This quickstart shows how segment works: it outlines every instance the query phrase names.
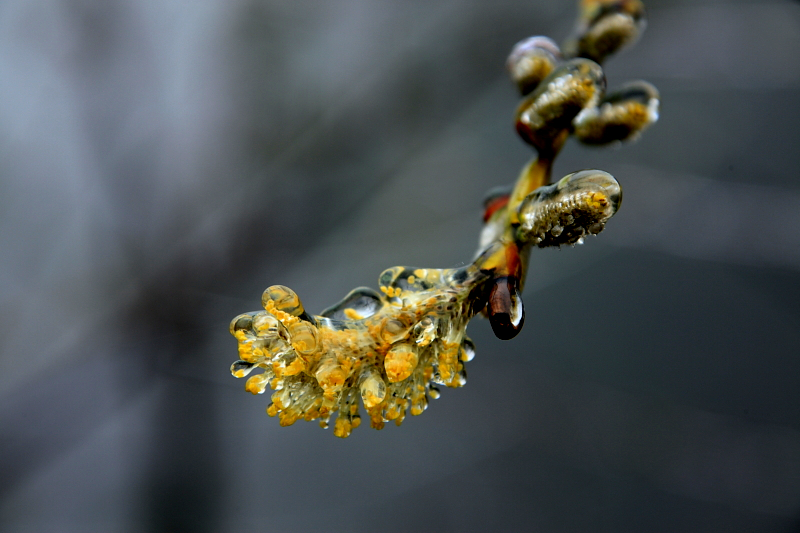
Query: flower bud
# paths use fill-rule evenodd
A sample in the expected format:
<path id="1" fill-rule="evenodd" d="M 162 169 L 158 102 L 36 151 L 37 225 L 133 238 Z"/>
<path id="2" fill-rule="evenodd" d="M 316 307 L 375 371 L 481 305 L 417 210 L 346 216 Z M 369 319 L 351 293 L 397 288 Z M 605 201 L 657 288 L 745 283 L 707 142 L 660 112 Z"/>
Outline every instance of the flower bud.
<path id="1" fill-rule="evenodd" d="M 507 67 L 513 80 L 517 85 L 522 95 L 526 95 L 535 90 L 539 83 L 552 72 L 561 61 L 561 53 L 556 43 L 547 37 L 535 36 L 521 41 L 515 45 L 507 60 Z"/>

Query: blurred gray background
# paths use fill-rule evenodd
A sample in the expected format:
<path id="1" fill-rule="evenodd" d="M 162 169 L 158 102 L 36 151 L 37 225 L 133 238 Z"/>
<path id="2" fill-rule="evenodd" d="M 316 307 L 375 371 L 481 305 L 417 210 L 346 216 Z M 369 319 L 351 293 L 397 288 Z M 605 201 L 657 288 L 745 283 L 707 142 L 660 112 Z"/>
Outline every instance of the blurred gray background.
<path id="1" fill-rule="evenodd" d="M 394 264 L 449 268 L 471 259 L 477 242 L 483 192 L 513 180 L 532 153 L 513 133 L 512 117 L 518 98 L 503 69 L 513 43 L 534 33 L 565 39 L 577 12 L 574 1 L 450 1 L 104 0 L 5 0 L 0 3 L 0 485 L 0 531 L 285 531 L 800 532 L 800 178 L 797 171 L 800 112 L 800 3 L 787 0 L 649 0 L 649 27 L 638 45 L 607 62 L 609 86 L 644 77 L 662 90 L 662 119 L 637 142 L 618 149 L 588 149 L 570 141 L 556 165 L 556 175 L 595 167 L 614 173 L 626 190 L 622 209 L 601 236 L 573 249 L 534 250 L 525 295 L 527 325 L 514 341 L 497 341 L 486 320 L 475 320 L 468 331 L 479 348 L 464 389 L 445 390 L 424 415 L 377 432 L 364 425 L 343 441 L 307 422 L 283 429 L 264 413 L 269 397 L 248 395 L 228 371 L 238 352 L 227 326 L 234 315 L 259 308 L 262 289 L 279 282 L 295 289 L 311 312 L 319 312 L 358 285 L 376 286 L 379 271 Z"/>

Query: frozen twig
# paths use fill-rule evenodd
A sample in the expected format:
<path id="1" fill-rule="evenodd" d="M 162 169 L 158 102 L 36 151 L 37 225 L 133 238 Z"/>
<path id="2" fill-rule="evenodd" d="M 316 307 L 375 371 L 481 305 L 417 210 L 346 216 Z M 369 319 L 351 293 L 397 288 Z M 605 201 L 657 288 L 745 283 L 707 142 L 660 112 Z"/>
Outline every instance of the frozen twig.
<path id="1" fill-rule="evenodd" d="M 439 397 L 438 386 L 459 387 L 466 383 L 465 365 L 476 352 L 465 331 L 469 322 L 478 312 L 486 314 L 498 339 L 515 338 L 525 322 L 522 294 L 531 248 L 581 244 L 585 236 L 598 234 L 620 206 L 623 191 L 611 174 L 598 170 L 582 170 L 551 183 L 552 163 L 571 134 L 586 144 L 603 145 L 632 139 L 658 118 L 659 93 L 647 82 L 631 82 L 608 94 L 601 62 L 609 55 L 637 39 L 645 26 L 644 8 L 640 0 L 583 0 L 574 36 L 561 48 L 547 37 L 531 37 L 514 46 L 507 67 L 524 98 L 516 112 L 516 131 L 538 154 L 522 171 L 513 187 L 491 193 L 485 201 L 484 222 L 477 254 L 471 263 L 456 269 L 390 267 L 379 276 L 379 291 L 360 287 L 316 317 L 307 313 L 296 293 L 283 285 L 267 288 L 262 297 L 263 310 L 240 315 L 231 322 L 231 332 L 238 340 L 240 360 L 230 367 L 234 377 L 249 376 L 245 389 L 257 395 L 274 389 L 267 413 L 279 417 L 281 425 L 290 425 L 299 419 L 318 420 L 326 428 L 333 413 L 338 413 L 333 434 L 346 438 L 360 424 L 359 399 L 376 430 L 390 420 L 400 425 L 408 411 L 417 416 L 427 408 L 429 398 Z"/>

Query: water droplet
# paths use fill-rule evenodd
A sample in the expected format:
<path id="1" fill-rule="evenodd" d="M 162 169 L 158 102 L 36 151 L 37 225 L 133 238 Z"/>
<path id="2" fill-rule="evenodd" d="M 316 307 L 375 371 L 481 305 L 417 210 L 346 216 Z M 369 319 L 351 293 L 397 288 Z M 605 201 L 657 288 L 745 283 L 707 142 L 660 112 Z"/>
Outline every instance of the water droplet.
<path id="1" fill-rule="evenodd" d="M 595 235 L 601 232 L 604 228 L 604 224 L 602 223 L 596 223 L 588 227 L 587 232 L 590 234 Z"/>
<path id="2" fill-rule="evenodd" d="M 476 354 L 474 343 L 469 338 L 465 338 L 462 345 L 461 361 L 466 362 L 472 361 Z"/>
<path id="3" fill-rule="evenodd" d="M 585 240 L 584 237 L 585 236 L 582 236 L 578 238 L 576 242 L 577 245 L 583 245 Z"/>
<path id="4" fill-rule="evenodd" d="M 367 318 L 373 315 L 379 311 L 383 304 L 381 295 L 371 288 L 361 287 L 350 292 L 338 303 L 324 310 L 321 314 L 321 316 L 337 320 L 355 320 Z"/>
<path id="5" fill-rule="evenodd" d="M 301 355 L 306 356 L 314 354 L 318 350 L 319 344 L 318 338 L 319 334 L 317 328 L 308 322 L 302 321 L 291 325 L 289 329 L 292 345 L 296 352 Z"/>
<path id="6" fill-rule="evenodd" d="M 491 326 L 496 336 L 502 340 L 509 340 L 515 337 L 521 330 L 524 323 L 524 307 L 518 289 L 518 281 L 513 275 L 496 279 L 490 293 L 487 310 Z"/>
<path id="7" fill-rule="evenodd" d="M 430 317 L 426 316 L 414 326 L 414 332 L 416 339 L 415 343 L 422 347 L 427 346 L 436 339 L 437 325 L 438 321 L 434 320 Z"/>
<path id="8" fill-rule="evenodd" d="M 300 316 L 304 314 L 304 308 L 297 294 L 291 289 L 282 285 L 275 285 L 266 289 L 262 296 L 262 303 L 266 309 L 269 301 L 273 302 L 276 309 L 280 310 L 293 316 Z"/>
<path id="9" fill-rule="evenodd" d="M 349 436 L 352 430 L 352 423 L 346 417 L 339 416 L 336 420 L 333 433 L 334 433 L 334 436 L 341 438 L 345 438 Z"/>
<path id="10" fill-rule="evenodd" d="M 236 335 L 236 332 L 241 331 L 249 332 L 252 328 L 253 318 L 253 313 L 246 313 L 238 316 L 233 319 L 230 324 L 230 330 L 231 334 Z"/>
<path id="11" fill-rule="evenodd" d="M 315 373 L 315 377 L 319 385 L 325 392 L 326 396 L 334 395 L 340 391 L 344 385 L 347 375 L 343 368 L 338 363 L 334 356 L 326 360 L 321 361 Z"/>
<path id="12" fill-rule="evenodd" d="M 413 320 L 413 316 L 406 317 L 400 316 L 401 317 L 387 319 L 383 324 L 381 331 L 381 338 L 386 342 L 391 344 L 403 339 L 408 335 L 410 328 L 409 323 Z M 408 321 L 407 323 L 397 318 L 404 318 Z"/>
<path id="13" fill-rule="evenodd" d="M 394 383 L 402 381 L 408 378 L 416 367 L 419 358 L 416 346 L 409 343 L 400 343 L 394 345 L 387 353 L 385 357 L 384 364 L 387 376 L 390 383 Z"/>
<path id="14" fill-rule="evenodd" d="M 279 333 L 280 323 L 277 318 L 268 313 L 265 312 L 257 314 L 252 321 L 252 327 L 256 334 L 263 338 L 276 338 Z"/>
<path id="15" fill-rule="evenodd" d="M 231 365 L 231 371 L 232 375 L 238 378 L 242 378 L 248 375 L 258 365 L 251 363 L 245 361 L 239 360 Z"/>
<path id="16" fill-rule="evenodd" d="M 550 230 L 550 233 L 555 237 L 556 237 L 560 236 L 564 229 L 564 227 L 557 224 L 558 225 L 554 225 Z"/>
<path id="17" fill-rule="evenodd" d="M 467 375 L 465 366 L 462 364 L 460 369 L 455 380 L 454 380 L 457 386 L 462 387 L 466 385 L 467 381 Z"/>
<path id="18" fill-rule="evenodd" d="M 250 377 L 247 381 L 245 385 L 245 390 L 254 394 L 263 394 L 268 384 L 268 375 L 264 374 L 258 374 Z"/>
<path id="19" fill-rule="evenodd" d="M 362 382 L 360 386 L 360 394 L 363 402 L 366 409 L 369 409 L 381 403 L 385 399 L 386 393 L 386 384 L 376 369 L 372 367 L 365 371 L 366 377 Z"/>
<path id="20" fill-rule="evenodd" d="M 427 398 L 425 394 L 421 394 L 412 399 L 411 409 L 410 411 L 412 415 L 417 416 L 423 413 L 427 409 L 428 405 Z"/>

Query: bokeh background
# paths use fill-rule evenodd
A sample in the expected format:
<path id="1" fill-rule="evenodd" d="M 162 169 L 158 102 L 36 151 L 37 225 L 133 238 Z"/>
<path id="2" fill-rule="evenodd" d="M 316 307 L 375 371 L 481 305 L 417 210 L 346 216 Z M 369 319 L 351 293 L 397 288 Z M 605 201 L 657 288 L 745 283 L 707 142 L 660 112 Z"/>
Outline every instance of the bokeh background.
<path id="1" fill-rule="evenodd" d="M 480 204 L 486 189 L 511 182 L 532 153 L 513 133 L 512 115 L 518 99 L 503 69 L 512 44 L 534 33 L 565 38 L 577 12 L 573 1 L 473 1 L 83 0 L 4 0 L 0 5 L 0 525 L 2 531 L 296 531 L 800 532 L 800 103 L 800 3 L 787 0 L 648 0 L 650 24 L 639 44 L 607 62 L 609 87 L 642 77 L 662 91 L 662 119 L 637 142 L 617 149 L 588 149 L 570 141 L 556 165 L 556 175 L 595 167 L 614 173 L 626 190 L 622 208 L 601 236 L 573 249 L 534 250 L 525 295 L 527 326 L 513 342 L 496 340 L 486 320 L 475 320 L 468 331 L 479 348 L 464 389 L 445 390 L 424 415 L 377 432 L 364 425 L 343 441 L 307 422 L 283 429 L 264 413 L 269 397 L 249 395 L 228 372 L 237 350 L 227 326 L 234 315 L 259 308 L 262 289 L 275 283 L 291 286 L 316 313 L 359 285 L 375 286 L 379 272 L 392 265 L 452 267 L 472 258 L 480 226 Z"/>

